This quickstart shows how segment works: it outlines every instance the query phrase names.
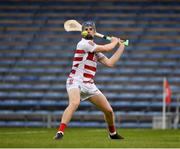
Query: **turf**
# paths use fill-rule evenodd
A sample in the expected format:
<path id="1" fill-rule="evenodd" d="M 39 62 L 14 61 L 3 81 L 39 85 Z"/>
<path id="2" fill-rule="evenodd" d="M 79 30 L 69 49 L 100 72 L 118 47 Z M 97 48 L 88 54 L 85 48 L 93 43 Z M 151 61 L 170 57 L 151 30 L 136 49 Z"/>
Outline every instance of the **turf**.
<path id="1" fill-rule="evenodd" d="M 25 147 L 32 148 L 36 147 L 37 148 L 67 148 L 65 147 L 72 148 L 113 148 L 122 148 L 126 147 L 131 148 L 137 148 L 135 147 L 142 148 L 176 148 L 180 147 L 180 130 L 163 130 L 141 129 L 119 129 L 118 132 L 125 137 L 125 140 L 120 141 L 118 140 L 110 140 L 107 136 L 106 129 L 94 128 L 70 128 L 66 129 L 66 133 L 62 141 L 53 140 L 53 136 L 55 135 L 56 129 L 40 128 L 0 128 L 0 148 L 20 148 Z"/>

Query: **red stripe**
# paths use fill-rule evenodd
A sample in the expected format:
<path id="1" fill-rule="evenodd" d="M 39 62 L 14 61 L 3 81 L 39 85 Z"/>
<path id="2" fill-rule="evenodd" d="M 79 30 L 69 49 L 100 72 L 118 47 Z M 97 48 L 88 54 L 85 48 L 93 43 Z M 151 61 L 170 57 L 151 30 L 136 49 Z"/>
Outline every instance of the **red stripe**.
<path id="1" fill-rule="evenodd" d="M 84 73 L 83 76 L 87 78 L 93 78 L 94 76 L 90 74 L 86 73 Z"/>
<path id="2" fill-rule="evenodd" d="M 80 54 L 84 54 L 86 52 L 83 50 L 78 50 L 78 49 L 74 52 Z"/>
<path id="3" fill-rule="evenodd" d="M 74 57 L 73 61 L 82 61 L 83 57 Z"/>
<path id="4" fill-rule="evenodd" d="M 89 51 L 87 58 L 87 60 L 89 60 L 93 61 L 94 55 L 94 53 L 90 53 Z"/>
<path id="5" fill-rule="evenodd" d="M 91 66 L 87 65 L 85 65 L 84 68 L 92 71 L 96 72 L 96 67 Z"/>
<path id="6" fill-rule="evenodd" d="M 73 67 L 78 67 L 79 65 L 80 64 L 77 64 L 73 65 Z"/>
<path id="7" fill-rule="evenodd" d="M 71 72 L 73 74 L 75 74 L 76 70 L 72 69 Z"/>

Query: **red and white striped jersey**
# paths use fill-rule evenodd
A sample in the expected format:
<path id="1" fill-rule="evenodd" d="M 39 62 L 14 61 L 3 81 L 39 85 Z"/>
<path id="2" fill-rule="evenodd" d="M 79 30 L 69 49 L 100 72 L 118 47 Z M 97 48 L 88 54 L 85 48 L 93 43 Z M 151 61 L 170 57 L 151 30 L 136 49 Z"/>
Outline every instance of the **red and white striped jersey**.
<path id="1" fill-rule="evenodd" d="M 105 55 L 99 52 L 94 52 L 94 50 L 96 47 L 97 46 L 93 41 L 82 38 L 82 39 L 77 45 L 74 56 L 72 69 L 70 73 L 69 77 L 72 78 L 76 79 L 81 80 L 84 82 L 93 82 L 93 78 L 94 78 L 96 72 L 97 64 L 98 59 L 100 59 L 104 57 Z"/>

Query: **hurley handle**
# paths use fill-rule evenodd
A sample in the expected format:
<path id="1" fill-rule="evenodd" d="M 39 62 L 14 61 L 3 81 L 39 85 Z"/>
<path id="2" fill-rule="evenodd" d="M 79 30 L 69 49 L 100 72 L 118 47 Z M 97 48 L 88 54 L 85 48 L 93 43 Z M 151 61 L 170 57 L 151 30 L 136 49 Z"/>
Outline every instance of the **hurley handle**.
<path id="1" fill-rule="evenodd" d="M 104 38 L 105 39 L 111 41 L 111 37 L 107 36 L 104 35 L 96 32 L 95 35 L 98 37 Z M 121 40 L 121 44 L 122 43 L 126 46 L 130 45 L 129 44 L 129 40 Z"/>

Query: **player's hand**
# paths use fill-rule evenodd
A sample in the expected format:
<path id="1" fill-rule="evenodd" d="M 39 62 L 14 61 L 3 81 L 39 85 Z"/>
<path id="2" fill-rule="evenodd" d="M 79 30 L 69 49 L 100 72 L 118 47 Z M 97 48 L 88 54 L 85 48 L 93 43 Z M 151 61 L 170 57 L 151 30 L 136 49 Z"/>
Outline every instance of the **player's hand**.
<path id="1" fill-rule="evenodd" d="M 123 44 L 122 43 L 121 39 L 119 37 L 118 40 L 119 45 Z"/>
<path id="2" fill-rule="evenodd" d="M 120 38 L 118 38 L 119 47 L 120 46 L 126 47 L 125 46 Z"/>
<path id="3" fill-rule="evenodd" d="M 115 42 L 117 44 L 119 41 L 119 39 L 115 37 L 111 37 L 111 42 Z"/>

